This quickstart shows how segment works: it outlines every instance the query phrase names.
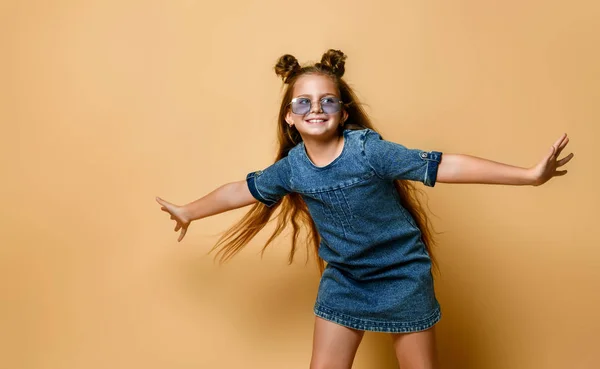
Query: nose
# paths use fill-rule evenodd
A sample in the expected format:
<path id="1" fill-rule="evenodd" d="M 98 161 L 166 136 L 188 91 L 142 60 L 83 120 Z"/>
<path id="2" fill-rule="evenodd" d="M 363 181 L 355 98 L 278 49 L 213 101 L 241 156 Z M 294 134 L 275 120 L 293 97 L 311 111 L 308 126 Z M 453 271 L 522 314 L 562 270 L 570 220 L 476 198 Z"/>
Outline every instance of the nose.
<path id="1" fill-rule="evenodd" d="M 320 100 L 315 101 L 311 101 L 311 107 L 310 112 L 313 113 L 321 113 L 322 111 L 321 103 Z"/>

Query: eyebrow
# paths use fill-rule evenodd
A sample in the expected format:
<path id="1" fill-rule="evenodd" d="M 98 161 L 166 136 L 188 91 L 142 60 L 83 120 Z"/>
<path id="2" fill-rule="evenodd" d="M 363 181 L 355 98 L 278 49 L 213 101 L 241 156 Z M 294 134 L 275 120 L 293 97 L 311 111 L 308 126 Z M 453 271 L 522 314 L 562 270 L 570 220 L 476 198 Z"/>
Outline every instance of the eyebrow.
<path id="1" fill-rule="evenodd" d="M 326 93 L 318 97 L 320 98 L 327 97 L 327 96 L 331 96 L 338 97 L 335 93 Z M 311 98 L 311 95 L 307 94 L 302 94 L 295 97 L 304 97 Z"/>

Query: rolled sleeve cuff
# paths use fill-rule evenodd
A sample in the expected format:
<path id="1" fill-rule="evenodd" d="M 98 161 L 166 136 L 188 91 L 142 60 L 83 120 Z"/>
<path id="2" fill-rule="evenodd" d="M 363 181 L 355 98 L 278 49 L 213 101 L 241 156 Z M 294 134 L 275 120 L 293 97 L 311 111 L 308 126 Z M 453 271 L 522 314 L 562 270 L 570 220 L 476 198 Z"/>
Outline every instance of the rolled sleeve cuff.
<path id="1" fill-rule="evenodd" d="M 272 200 L 268 199 L 267 199 L 263 196 L 261 194 L 256 185 L 256 178 L 255 178 L 259 172 L 252 172 L 247 175 L 246 180 L 249 190 L 254 198 L 256 199 L 267 206 L 270 207 L 276 203 L 277 202 Z"/>
<path id="2" fill-rule="evenodd" d="M 438 167 L 442 157 L 442 152 L 433 151 L 429 152 L 421 152 L 421 158 L 427 161 L 427 163 L 424 177 L 423 182 L 426 186 L 433 187 L 435 186 L 437 178 Z"/>

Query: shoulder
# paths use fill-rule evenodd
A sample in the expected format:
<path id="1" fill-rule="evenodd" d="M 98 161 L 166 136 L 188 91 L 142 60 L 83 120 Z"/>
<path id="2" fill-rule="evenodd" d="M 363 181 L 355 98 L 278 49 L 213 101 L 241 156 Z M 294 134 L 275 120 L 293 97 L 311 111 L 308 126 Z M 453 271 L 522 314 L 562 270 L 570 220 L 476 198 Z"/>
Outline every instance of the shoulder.
<path id="1" fill-rule="evenodd" d="M 373 130 L 369 128 L 363 128 L 359 129 L 348 129 L 344 131 L 344 134 L 347 139 L 352 142 L 355 142 L 362 145 L 365 141 L 374 137 L 380 137 L 378 133 Z"/>
<path id="2" fill-rule="evenodd" d="M 299 150 L 303 149 L 304 142 L 301 142 L 299 143 L 291 149 L 289 151 L 287 156 L 285 157 L 292 157 L 297 156 L 301 151 Z"/>
<path id="3" fill-rule="evenodd" d="M 362 128 L 364 129 L 348 130 L 346 131 L 349 138 L 352 139 L 364 142 L 364 141 L 369 140 L 380 140 L 382 139 L 380 134 L 374 130 L 369 128 Z"/>
<path id="4" fill-rule="evenodd" d="M 291 149 L 289 151 L 286 157 L 284 157 L 285 159 L 289 161 L 289 163 L 292 167 L 296 167 L 300 165 L 303 161 L 302 160 L 302 156 L 304 153 L 304 144 L 305 143 L 301 142 L 295 146 Z"/>
<path id="5" fill-rule="evenodd" d="M 372 149 L 378 146 L 377 143 L 385 142 L 379 133 L 372 129 L 368 128 L 353 130 L 346 130 L 346 136 L 350 141 L 355 143 L 359 147 L 361 151 Z"/>

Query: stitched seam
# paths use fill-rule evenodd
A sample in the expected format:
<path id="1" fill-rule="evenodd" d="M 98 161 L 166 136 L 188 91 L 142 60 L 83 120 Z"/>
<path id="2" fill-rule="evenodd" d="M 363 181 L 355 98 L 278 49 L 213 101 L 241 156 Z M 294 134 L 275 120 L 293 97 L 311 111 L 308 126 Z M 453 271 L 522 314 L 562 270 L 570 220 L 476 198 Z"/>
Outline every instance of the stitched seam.
<path id="1" fill-rule="evenodd" d="M 370 179 L 374 175 L 370 175 L 369 177 L 362 178 L 355 181 L 349 184 L 341 186 L 338 186 L 330 188 L 311 190 L 300 190 L 297 192 L 301 193 L 308 194 L 313 194 L 326 192 L 350 187 L 366 181 Z"/>
<path id="2" fill-rule="evenodd" d="M 368 129 L 367 128 L 361 137 L 362 144 L 361 147 L 361 153 L 364 160 L 371 169 L 372 169 L 376 176 L 380 178 L 380 179 L 384 179 L 383 176 L 378 173 L 377 172 L 370 162 L 366 154 L 365 148 L 366 144 L 366 139 L 369 133 L 374 131 Z"/>
<path id="3" fill-rule="evenodd" d="M 435 308 L 433 313 L 424 318 L 412 321 L 404 322 L 392 322 L 366 319 L 362 318 L 358 318 L 342 313 L 337 312 L 336 310 L 320 302 L 316 303 L 327 310 L 330 310 L 330 312 L 325 311 L 325 313 L 332 315 L 336 315 L 343 319 L 354 320 L 360 322 L 365 322 L 371 324 L 381 325 L 385 326 L 396 325 L 405 325 L 422 324 L 428 321 L 437 316 L 439 312 L 439 308 Z"/>
<path id="4" fill-rule="evenodd" d="M 260 176 L 259 175 L 255 175 L 253 179 L 254 179 L 254 183 L 253 184 L 256 191 L 266 202 L 270 202 L 275 203 L 276 201 L 269 197 L 263 195 L 260 191 L 256 183 L 256 179 Z"/>

